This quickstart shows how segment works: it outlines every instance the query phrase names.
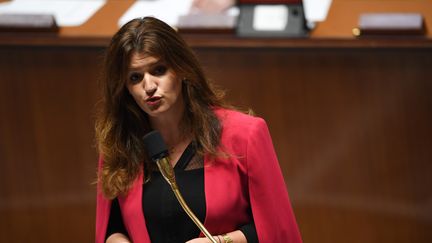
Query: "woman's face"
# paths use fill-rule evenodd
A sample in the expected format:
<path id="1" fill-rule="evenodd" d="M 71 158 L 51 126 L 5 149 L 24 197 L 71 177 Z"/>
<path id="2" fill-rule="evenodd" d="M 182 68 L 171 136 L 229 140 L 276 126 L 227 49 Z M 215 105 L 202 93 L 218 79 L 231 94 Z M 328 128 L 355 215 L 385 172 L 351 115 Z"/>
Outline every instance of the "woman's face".
<path id="1" fill-rule="evenodd" d="M 179 112 L 183 112 L 184 104 L 182 94 L 182 83 L 171 68 L 166 65 L 163 61 L 151 56 L 147 56 L 137 53 L 132 54 L 130 66 L 127 75 L 127 79 L 126 86 L 132 96 L 141 109 L 151 117 L 158 118 L 169 115 L 178 115 Z"/>

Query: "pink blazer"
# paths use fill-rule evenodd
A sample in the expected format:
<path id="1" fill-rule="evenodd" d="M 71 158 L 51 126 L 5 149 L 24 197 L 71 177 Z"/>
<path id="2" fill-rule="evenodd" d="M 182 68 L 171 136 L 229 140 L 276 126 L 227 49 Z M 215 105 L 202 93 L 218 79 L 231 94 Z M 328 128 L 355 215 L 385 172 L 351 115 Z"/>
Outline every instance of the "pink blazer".
<path id="1" fill-rule="evenodd" d="M 204 158 L 206 210 L 205 226 L 212 235 L 216 235 L 236 230 L 240 226 L 249 222 L 253 219 L 260 243 L 298 243 L 302 241 L 291 206 L 289 198 L 267 126 L 263 119 L 246 115 L 235 111 L 223 109 L 216 109 L 215 112 L 222 124 L 221 149 L 231 156 L 214 159 Z M 150 241 L 147 231 L 142 206 L 143 175 L 140 175 L 126 197 L 119 197 L 119 202 L 125 226 L 132 241 L 136 243 L 149 243 Z M 96 243 L 104 242 L 110 211 L 111 201 L 105 198 L 98 186 L 96 218 Z M 99 160 L 99 168 L 104 161 Z"/>

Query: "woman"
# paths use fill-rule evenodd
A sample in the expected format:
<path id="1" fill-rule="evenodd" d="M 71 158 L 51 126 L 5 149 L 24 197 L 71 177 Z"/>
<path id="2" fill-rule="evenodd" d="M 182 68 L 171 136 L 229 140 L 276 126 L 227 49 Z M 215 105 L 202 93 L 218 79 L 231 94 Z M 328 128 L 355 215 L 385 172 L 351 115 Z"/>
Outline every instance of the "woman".
<path id="1" fill-rule="evenodd" d="M 100 155 L 99 165 L 96 228 L 96 242 L 209 242 L 182 210 L 169 188 L 146 155 L 141 138 L 151 130 L 158 130 L 169 148 L 170 161 L 176 172 L 177 182 L 185 200 L 217 242 L 225 243 L 258 242 L 302 242 L 300 237 L 283 179 L 266 124 L 263 120 L 227 108 L 222 99 L 222 92 L 210 85 L 192 51 L 173 29 L 158 19 L 148 17 L 129 21 L 114 35 L 108 48 L 104 67 L 102 108 L 97 118 L 96 133 Z"/>

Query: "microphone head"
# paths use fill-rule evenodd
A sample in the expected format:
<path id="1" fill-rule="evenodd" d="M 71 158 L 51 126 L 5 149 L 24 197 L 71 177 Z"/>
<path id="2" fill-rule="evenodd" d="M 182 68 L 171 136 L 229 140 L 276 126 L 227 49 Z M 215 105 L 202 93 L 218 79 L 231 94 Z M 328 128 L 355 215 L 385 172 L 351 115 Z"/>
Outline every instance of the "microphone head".
<path id="1" fill-rule="evenodd" d="M 143 141 L 145 146 L 147 150 L 147 152 L 151 159 L 155 162 L 160 159 L 168 156 L 168 150 L 166 145 L 160 133 L 156 130 L 150 132 L 143 137 Z"/>

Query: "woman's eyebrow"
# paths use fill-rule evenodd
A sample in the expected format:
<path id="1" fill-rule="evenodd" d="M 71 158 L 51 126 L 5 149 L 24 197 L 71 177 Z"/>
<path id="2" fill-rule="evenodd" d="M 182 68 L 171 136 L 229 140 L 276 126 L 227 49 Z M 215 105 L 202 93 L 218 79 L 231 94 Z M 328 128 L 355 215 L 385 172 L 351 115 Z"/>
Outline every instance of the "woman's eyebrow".
<path id="1" fill-rule="evenodd" d="M 164 65 L 164 62 L 161 60 L 157 60 L 153 61 L 149 63 L 147 63 L 143 65 L 132 66 L 128 68 L 129 73 L 130 72 L 133 71 L 137 71 L 142 69 L 145 68 L 151 69 L 152 68 L 155 66 L 160 65 Z"/>

